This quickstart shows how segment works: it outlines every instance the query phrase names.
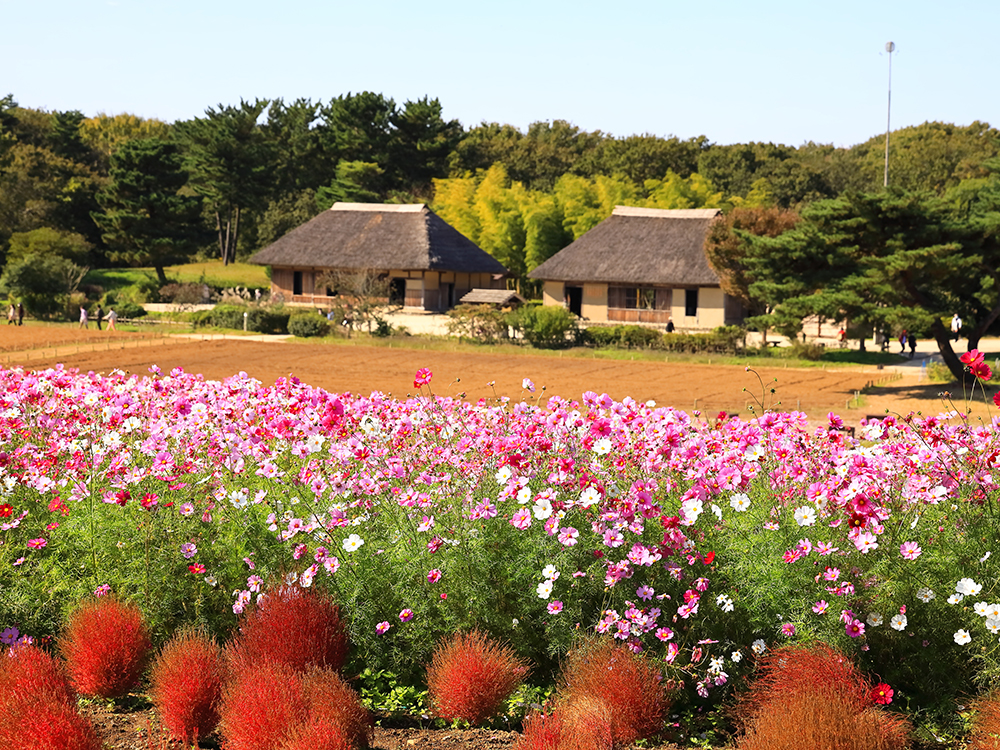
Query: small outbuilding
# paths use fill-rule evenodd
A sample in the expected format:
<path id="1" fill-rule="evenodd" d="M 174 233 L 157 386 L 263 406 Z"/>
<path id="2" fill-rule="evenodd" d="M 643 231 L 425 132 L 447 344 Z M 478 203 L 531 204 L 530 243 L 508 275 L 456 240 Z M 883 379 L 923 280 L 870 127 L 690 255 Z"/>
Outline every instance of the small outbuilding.
<path id="1" fill-rule="evenodd" d="M 572 312 L 591 322 L 643 323 L 665 325 L 671 320 L 678 329 L 698 331 L 741 322 L 744 316 L 742 304 L 722 292 L 718 277 L 708 263 L 704 250 L 704 242 L 710 225 L 721 212 L 717 209 L 692 209 L 674 210 L 616 206 L 611 216 L 529 273 L 529 277 L 543 281 L 543 302 L 547 305 L 564 305 Z"/>
<path id="2" fill-rule="evenodd" d="M 424 204 L 407 205 L 339 203 L 256 253 L 249 262 L 271 266 L 271 292 L 294 304 L 329 305 L 337 291 L 318 285 L 329 272 L 374 272 L 390 281 L 389 302 L 406 308 L 439 311 L 450 309 L 464 295 L 474 288 L 503 289 L 508 271 L 504 266 L 438 216 Z"/>
<path id="3" fill-rule="evenodd" d="M 520 295 L 513 291 L 502 289 L 473 289 L 460 299 L 460 304 L 481 305 L 486 304 L 502 308 L 507 307 L 516 307 L 521 305 L 526 301 Z"/>

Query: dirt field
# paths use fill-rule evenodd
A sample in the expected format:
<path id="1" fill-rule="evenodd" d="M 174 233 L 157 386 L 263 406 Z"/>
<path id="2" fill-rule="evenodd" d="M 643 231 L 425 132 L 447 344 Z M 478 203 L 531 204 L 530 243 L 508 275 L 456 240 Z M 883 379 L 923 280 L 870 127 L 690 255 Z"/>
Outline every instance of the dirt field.
<path id="1" fill-rule="evenodd" d="M 152 363 L 167 371 L 177 366 L 219 380 L 242 370 L 266 383 L 290 374 L 327 390 L 365 394 L 377 390 L 401 396 L 413 392 L 412 380 L 417 367 L 428 367 L 434 372 L 433 389 L 440 396 L 465 392 L 470 399 L 500 396 L 535 398 L 542 391 L 576 399 L 586 390 L 606 392 L 618 400 L 626 396 L 711 414 L 723 410 L 749 417 L 749 406 L 763 395 L 757 378 L 740 367 L 682 363 L 608 360 L 524 354 L 516 356 L 321 344 L 282 343 L 227 339 L 188 341 L 143 334 L 115 333 L 29 326 L 0 329 L 0 365 L 42 368 L 60 362 L 69 367 L 106 372 L 115 368 L 144 374 Z M 913 375 L 886 384 L 856 403 L 852 397 L 868 383 L 887 376 L 886 372 L 855 370 L 787 369 L 771 367 L 758 370 L 767 388 L 775 387 L 776 395 L 764 397 L 782 410 L 803 410 L 812 419 L 822 419 L 831 410 L 841 415 L 852 425 L 868 414 L 916 411 L 936 414 L 943 408 L 938 395 L 941 384 L 919 384 Z M 534 396 L 521 390 L 522 378 L 530 378 L 538 388 Z M 495 380 L 495 390 L 486 384 Z"/>

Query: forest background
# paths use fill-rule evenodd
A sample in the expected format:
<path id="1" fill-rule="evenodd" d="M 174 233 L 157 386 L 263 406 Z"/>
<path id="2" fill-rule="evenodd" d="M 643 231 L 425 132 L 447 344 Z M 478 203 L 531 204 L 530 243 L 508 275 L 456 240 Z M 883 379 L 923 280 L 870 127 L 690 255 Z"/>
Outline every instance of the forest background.
<path id="1" fill-rule="evenodd" d="M 644 134 L 621 136 L 583 130 L 564 120 L 534 122 L 524 132 L 511 125 L 485 122 L 468 128 L 444 117 L 442 104 L 431 96 L 399 104 L 380 93 L 362 92 L 320 101 L 255 100 L 206 108 L 203 117 L 169 123 L 128 114 L 85 116 L 80 111 L 48 111 L 20 106 L 11 94 L 0 101 L 0 286 L 12 290 L 12 279 L 46 264 L 72 286 L 82 269 L 117 266 L 153 266 L 165 284 L 164 266 L 199 258 L 244 259 L 337 201 L 425 203 L 509 268 L 519 289 L 533 293 L 527 273 L 601 221 L 619 204 L 666 208 L 774 208 L 800 212 L 819 201 L 883 189 L 885 134 L 847 148 L 809 142 L 796 147 L 770 143 L 715 144 L 706 136 L 685 139 Z M 892 132 L 890 181 L 895 190 L 944 200 L 956 216 L 994 211 L 1000 203 L 1000 131 L 979 121 L 964 126 L 932 121 Z"/>

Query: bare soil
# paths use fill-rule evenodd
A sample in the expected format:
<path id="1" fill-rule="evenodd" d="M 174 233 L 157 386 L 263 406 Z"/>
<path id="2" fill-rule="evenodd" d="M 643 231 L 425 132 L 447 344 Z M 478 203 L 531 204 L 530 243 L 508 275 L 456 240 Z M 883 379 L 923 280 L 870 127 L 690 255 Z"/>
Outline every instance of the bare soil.
<path id="1" fill-rule="evenodd" d="M 53 332 L 31 336 L 28 332 L 45 330 L 26 327 L 0 330 L 0 364 L 40 369 L 60 363 L 84 371 L 107 372 L 116 368 L 145 375 L 151 365 L 158 365 L 165 373 L 176 367 L 217 380 L 243 371 L 267 384 L 291 374 L 310 384 L 334 391 L 367 395 L 375 390 L 402 397 L 414 391 L 413 376 L 418 367 L 428 367 L 435 373 L 431 388 L 439 395 L 453 396 L 463 392 L 471 400 L 500 396 L 531 399 L 556 395 L 576 399 L 585 391 L 606 392 L 617 400 L 628 396 L 714 416 L 719 410 L 749 418 L 751 406 L 803 411 L 817 421 L 833 410 L 853 425 L 867 414 L 884 414 L 887 408 L 904 413 L 913 410 L 938 413 L 940 385 L 918 384 L 913 376 L 892 382 L 856 402 L 853 397 L 871 383 L 891 377 L 873 368 L 800 369 L 771 366 L 756 368 L 760 378 L 740 367 L 670 361 L 630 361 L 552 354 L 501 354 L 322 344 L 280 343 L 239 339 L 193 340 L 67 329 L 69 336 L 60 343 Z M 522 388 L 523 378 L 530 378 L 538 388 L 533 395 Z M 13 341 L 3 334 L 14 331 L 23 340 Z"/>

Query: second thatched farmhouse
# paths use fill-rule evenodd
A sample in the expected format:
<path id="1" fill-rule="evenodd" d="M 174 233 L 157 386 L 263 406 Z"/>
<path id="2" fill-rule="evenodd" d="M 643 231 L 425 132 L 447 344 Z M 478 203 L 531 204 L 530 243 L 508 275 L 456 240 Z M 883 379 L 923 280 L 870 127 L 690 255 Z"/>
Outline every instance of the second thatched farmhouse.
<path id="1" fill-rule="evenodd" d="M 422 204 L 401 205 L 383 204 L 335 203 L 333 207 L 300 226 L 255 254 L 249 262 L 271 266 L 271 296 L 281 295 L 287 302 L 322 306 L 330 304 L 337 291 L 320 284 L 332 272 L 371 272 L 389 280 L 389 303 L 430 311 L 442 311 L 452 308 L 461 297 L 474 288 L 503 288 L 508 269 Z"/>
<path id="2" fill-rule="evenodd" d="M 710 224 L 721 212 L 717 209 L 695 209 L 673 210 L 616 206 L 611 216 L 532 271 L 529 276 L 544 282 L 543 299 L 545 305 L 563 305 L 589 322 L 642 323 L 664 325 L 671 321 L 680 330 L 698 331 L 741 322 L 745 314 L 739 302 L 723 293 L 717 276 L 708 264 L 703 247 Z"/>

